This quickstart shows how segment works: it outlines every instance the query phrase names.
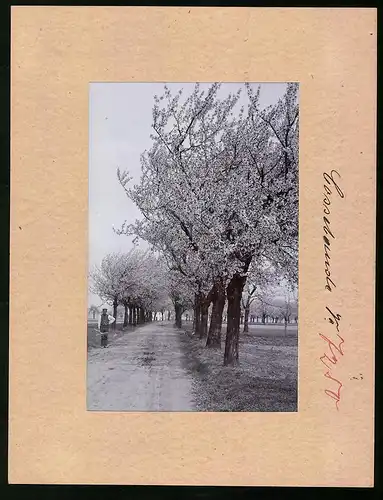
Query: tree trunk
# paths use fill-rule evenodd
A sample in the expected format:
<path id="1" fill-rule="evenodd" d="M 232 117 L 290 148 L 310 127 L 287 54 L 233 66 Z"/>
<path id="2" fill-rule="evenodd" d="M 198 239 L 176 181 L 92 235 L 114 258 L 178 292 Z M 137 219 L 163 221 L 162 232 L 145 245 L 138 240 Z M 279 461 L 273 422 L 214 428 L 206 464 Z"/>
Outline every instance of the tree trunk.
<path id="1" fill-rule="evenodd" d="M 168 321 L 172 320 L 171 319 L 171 313 L 172 312 L 168 311 Z"/>
<path id="2" fill-rule="evenodd" d="M 132 319 L 133 309 L 131 305 L 129 307 L 129 325 L 132 325 Z"/>
<path id="3" fill-rule="evenodd" d="M 164 321 L 164 311 L 161 311 L 162 318 L 161 321 Z"/>
<path id="4" fill-rule="evenodd" d="M 287 336 L 287 319 L 285 318 L 284 333 L 285 336 Z"/>
<path id="5" fill-rule="evenodd" d="M 116 328 L 117 318 L 117 312 L 118 302 L 117 297 L 115 297 L 113 303 L 113 316 L 115 319 L 115 321 L 111 324 L 113 330 L 117 329 Z"/>
<path id="6" fill-rule="evenodd" d="M 133 310 L 132 317 L 133 326 L 136 326 L 137 322 L 137 309 L 134 305 L 132 309 Z"/>
<path id="7" fill-rule="evenodd" d="M 194 313 L 193 330 L 196 335 L 200 335 L 201 323 L 201 305 L 200 298 L 199 294 L 195 294 L 194 307 Z"/>
<path id="8" fill-rule="evenodd" d="M 242 276 L 238 274 L 235 274 L 230 281 L 227 288 L 227 297 L 228 301 L 227 314 L 227 329 L 225 346 L 224 361 L 224 366 L 233 366 L 239 363 L 238 349 L 240 324 L 242 291 L 246 281 L 246 276 Z"/>
<path id="9" fill-rule="evenodd" d="M 175 307 L 175 326 L 178 328 L 182 328 L 182 307 L 178 304 L 176 304 Z"/>
<path id="10" fill-rule="evenodd" d="M 244 327 L 243 331 L 244 333 L 248 333 L 249 331 L 249 320 L 250 306 L 249 301 L 247 301 L 245 309 L 244 320 Z"/>
<path id="11" fill-rule="evenodd" d="M 200 308 L 201 310 L 200 330 L 199 334 L 199 338 L 202 339 L 206 337 L 207 336 L 208 324 L 208 315 L 209 303 L 205 299 L 201 304 Z"/>
<path id="12" fill-rule="evenodd" d="M 128 309 L 128 305 L 125 301 L 124 306 L 124 319 L 123 326 L 124 328 L 128 326 L 129 316 Z"/>
<path id="13" fill-rule="evenodd" d="M 219 281 L 219 282 L 215 284 L 215 288 L 212 299 L 213 299 L 213 304 L 212 308 L 211 319 L 207 339 L 206 346 L 213 348 L 221 348 L 221 332 L 222 328 L 223 312 L 225 304 L 226 299 L 226 295 L 223 281 Z"/>

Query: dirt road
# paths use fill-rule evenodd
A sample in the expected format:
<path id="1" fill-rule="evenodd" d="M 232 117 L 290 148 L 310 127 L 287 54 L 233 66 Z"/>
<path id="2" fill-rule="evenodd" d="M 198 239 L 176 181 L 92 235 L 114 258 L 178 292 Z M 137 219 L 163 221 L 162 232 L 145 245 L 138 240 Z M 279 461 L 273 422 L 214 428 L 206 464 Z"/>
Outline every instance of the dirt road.
<path id="1" fill-rule="evenodd" d="M 88 354 L 88 383 L 87 406 L 88 410 L 113 411 L 193 411 L 194 407 L 191 394 L 191 388 L 192 380 L 183 366 L 183 354 L 180 344 L 186 340 L 178 329 L 174 329 L 171 323 L 165 322 L 153 322 L 134 331 L 128 332 L 114 342 L 106 349 L 93 349 Z"/>

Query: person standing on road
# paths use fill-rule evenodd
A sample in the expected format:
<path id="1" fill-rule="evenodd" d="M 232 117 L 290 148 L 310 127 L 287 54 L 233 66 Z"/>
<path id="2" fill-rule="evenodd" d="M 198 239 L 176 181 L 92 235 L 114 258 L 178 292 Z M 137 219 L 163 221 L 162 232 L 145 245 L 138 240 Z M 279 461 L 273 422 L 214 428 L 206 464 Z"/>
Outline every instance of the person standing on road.
<path id="1" fill-rule="evenodd" d="M 101 333 L 101 347 L 102 347 L 106 348 L 108 344 L 108 339 L 109 325 L 115 322 L 115 318 L 107 313 L 107 309 L 103 309 L 101 314 L 98 320 L 98 328 Z"/>

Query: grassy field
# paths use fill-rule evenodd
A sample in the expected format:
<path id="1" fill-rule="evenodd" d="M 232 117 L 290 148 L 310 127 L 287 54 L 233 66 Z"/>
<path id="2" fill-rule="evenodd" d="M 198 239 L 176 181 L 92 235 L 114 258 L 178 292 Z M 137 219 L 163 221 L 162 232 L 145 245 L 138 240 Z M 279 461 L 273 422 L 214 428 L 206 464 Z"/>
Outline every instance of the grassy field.
<path id="1" fill-rule="evenodd" d="M 187 364 L 187 368 L 193 377 L 193 391 L 198 411 L 227 411 L 244 412 L 248 411 L 267 412 L 297 412 L 298 332 L 290 330 L 288 335 L 284 337 L 284 328 L 275 328 L 271 325 L 258 329 L 250 329 L 249 335 L 241 333 L 239 353 L 240 366 L 234 367 L 223 367 L 223 356 L 225 335 L 223 335 L 221 350 L 205 349 L 205 342 L 191 335 L 191 324 L 186 323 L 183 328 L 184 334 L 188 336 L 188 343 L 182 343 Z"/>

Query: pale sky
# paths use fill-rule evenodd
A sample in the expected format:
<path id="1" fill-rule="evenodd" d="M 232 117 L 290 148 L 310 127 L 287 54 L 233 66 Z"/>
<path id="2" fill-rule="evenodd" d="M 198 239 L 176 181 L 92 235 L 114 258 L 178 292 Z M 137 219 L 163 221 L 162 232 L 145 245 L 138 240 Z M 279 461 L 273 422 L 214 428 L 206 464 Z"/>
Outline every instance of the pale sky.
<path id="1" fill-rule="evenodd" d="M 153 96 L 162 94 L 164 83 L 90 83 L 89 146 L 89 267 L 100 263 L 103 257 L 110 252 L 127 252 L 132 246 L 132 238 L 123 235 L 119 236 L 113 232 L 113 225 L 118 229 L 125 220 L 132 222 L 141 215 L 136 206 L 127 197 L 117 178 L 117 168 L 123 171 L 127 169 L 133 178 L 132 184 L 138 182 L 141 175 L 140 156 L 143 151 L 151 147 L 150 135 L 151 131 Z M 261 83 L 260 106 L 267 106 L 276 102 L 286 89 L 286 83 Z M 244 85 L 237 83 L 223 83 L 219 94 L 223 96 L 236 91 L 243 86 L 243 95 L 241 99 L 245 102 L 246 96 Z M 175 83 L 166 85 L 173 91 L 184 88 L 184 95 L 188 95 L 194 88 L 194 83 Z M 88 305 L 102 303 L 99 298 L 89 293 Z M 209 84 L 201 84 L 201 89 L 208 88 Z"/>

